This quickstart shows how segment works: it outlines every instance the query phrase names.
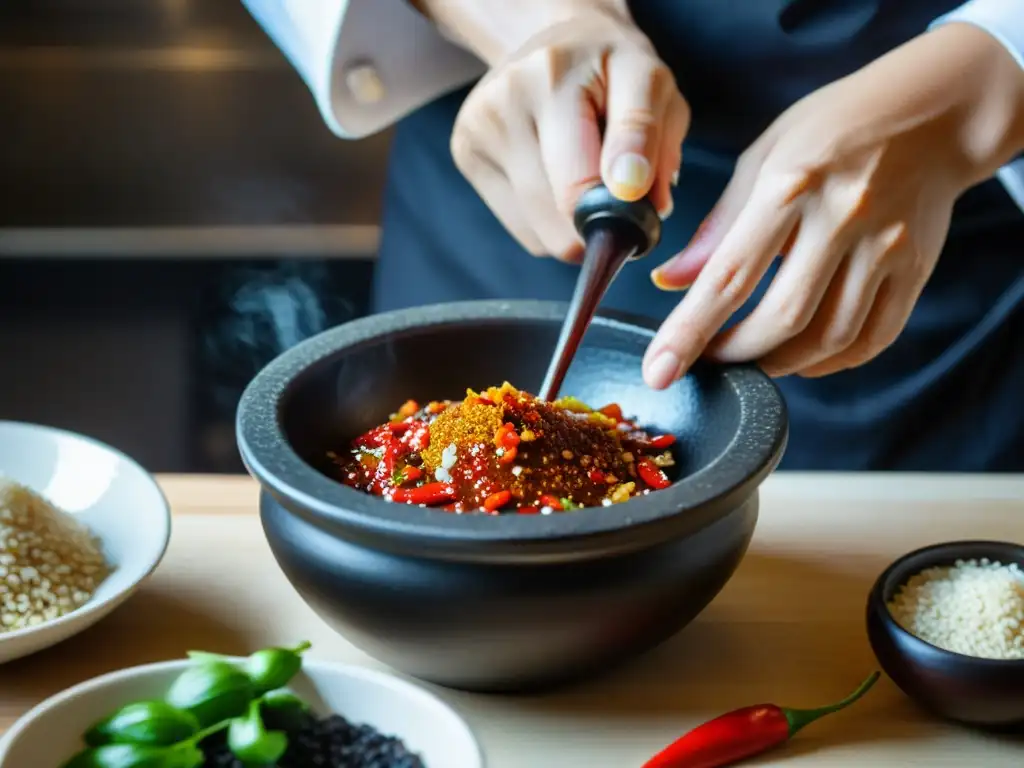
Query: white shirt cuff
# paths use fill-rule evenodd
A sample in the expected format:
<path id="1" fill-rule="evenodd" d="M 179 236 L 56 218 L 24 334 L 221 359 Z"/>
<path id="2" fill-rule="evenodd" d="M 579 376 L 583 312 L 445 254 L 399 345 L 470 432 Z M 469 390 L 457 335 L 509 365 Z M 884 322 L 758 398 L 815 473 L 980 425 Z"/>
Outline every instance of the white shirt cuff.
<path id="1" fill-rule="evenodd" d="M 360 138 L 382 130 L 422 105 L 478 77 L 486 70 L 483 64 L 471 54 L 445 40 L 429 22 L 403 0 L 241 0 L 290 61 L 308 85 L 330 130 L 342 138 Z"/>

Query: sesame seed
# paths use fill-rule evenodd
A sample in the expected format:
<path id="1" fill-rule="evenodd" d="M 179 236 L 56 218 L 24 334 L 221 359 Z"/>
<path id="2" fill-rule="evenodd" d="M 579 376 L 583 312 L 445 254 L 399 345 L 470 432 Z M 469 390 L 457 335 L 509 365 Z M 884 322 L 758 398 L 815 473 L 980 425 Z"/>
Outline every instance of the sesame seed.
<path id="1" fill-rule="evenodd" d="M 71 612 L 90 600 L 95 591 L 111 570 L 104 558 L 99 543 L 86 526 L 29 489 L 10 480 L 0 480 L 0 633 L 42 624 Z"/>

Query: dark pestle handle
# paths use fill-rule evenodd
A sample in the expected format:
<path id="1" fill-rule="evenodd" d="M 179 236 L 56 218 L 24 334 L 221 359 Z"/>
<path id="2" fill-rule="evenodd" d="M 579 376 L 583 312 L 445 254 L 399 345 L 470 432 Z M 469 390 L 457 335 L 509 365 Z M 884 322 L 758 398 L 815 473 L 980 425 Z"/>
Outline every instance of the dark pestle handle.
<path id="1" fill-rule="evenodd" d="M 574 212 L 574 225 L 587 244 L 598 229 L 611 229 L 616 232 L 624 247 L 635 251 L 629 259 L 638 259 L 650 253 L 659 243 L 662 230 L 662 222 L 653 204 L 646 198 L 632 202 L 624 201 L 614 196 L 602 183 L 585 192 L 580 198 Z"/>
<path id="2" fill-rule="evenodd" d="M 571 302 L 555 350 L 539 393 L 541 399 L 552 400 L 556 398 L 585 332 L 608 288 L 625 262 L 643 257 L 657 246 L 661 235 L 661 220 L 652 203 L 646 198 L 633 202 L 621 201 L 603 185 L 599 185 L 582 194 L 574 214 L 574 222 L 585 243 L 584 256 Z"/>

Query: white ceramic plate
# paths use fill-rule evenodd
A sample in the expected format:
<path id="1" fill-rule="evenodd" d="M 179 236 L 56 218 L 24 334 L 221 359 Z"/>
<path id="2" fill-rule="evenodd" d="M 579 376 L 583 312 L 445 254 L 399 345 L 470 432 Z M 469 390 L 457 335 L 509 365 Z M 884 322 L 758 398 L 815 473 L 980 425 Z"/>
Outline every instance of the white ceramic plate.
<path id="1" fill-rule="evenodd" d="M 358 667 L 307 660 L 289 687 L 321 714 L 335 712 L 358 724 L 369 724 L 381 732 L 401 738 L 410 750 L 419 753 L 427 768 L 484 768 L 483 756 L 476 739 L 462 718 L 438 698 L 418 687 L 387 674 Z M 174 679 L 193 662 L 187 660 L 176 660 L 126 669 L 89 680 L 48 699 L 17 721 L 0 743 L 0 768 L 57 768 L 82 748 L 81 736 L 93 723 L 120 707 L 137 700 L 162 698 Z"/>
<path id="2" fill-rule="evenodd" d="M 168 545 L 171 527 L 169 506 L 153 477 L 127 456 L 95 440 L 69 432 L 48 427 L 0 420 L 0 473 L 31 488 L 60 508 L 78 517 L 100 538 L 106 558 L 115 568 L 86 605 L 60 618 L 34 627 L 0 633 L 0 664 L 30 654 L 65 640 L 96 623 L 127 599 L 160 562 Z"/>

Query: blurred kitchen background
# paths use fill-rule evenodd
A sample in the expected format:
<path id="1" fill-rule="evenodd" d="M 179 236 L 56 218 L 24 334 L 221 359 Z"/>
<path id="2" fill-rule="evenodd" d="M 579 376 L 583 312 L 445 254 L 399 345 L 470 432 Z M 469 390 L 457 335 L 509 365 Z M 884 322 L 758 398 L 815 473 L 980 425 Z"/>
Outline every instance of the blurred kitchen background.
<path id="1" fill-rule="evenodd" d="M 240 472 L 233 434 L 234 405 L 249 378 L 280 350 L 313 333 L 365 313 L 376 245 L 388 135 L 354 143 L 337 140 L 327 131 L 303 82 L 237 0 L 2 0 L 0 15 L 0 418 L 45 423 L 86 433 L 124 450 L 153 471 Z"/>

